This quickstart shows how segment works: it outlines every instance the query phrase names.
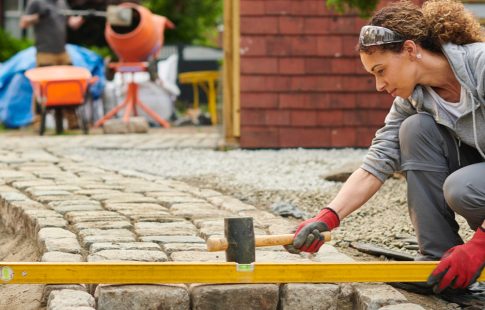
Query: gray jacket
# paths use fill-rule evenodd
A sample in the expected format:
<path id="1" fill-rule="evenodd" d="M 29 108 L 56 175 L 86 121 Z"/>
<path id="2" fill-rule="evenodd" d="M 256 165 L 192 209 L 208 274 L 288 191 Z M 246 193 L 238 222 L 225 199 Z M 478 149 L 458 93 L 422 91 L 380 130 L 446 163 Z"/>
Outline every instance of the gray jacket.
<path id="1" fill-rule="evenodd" d="M 361 167 L 384 182 L 391 173 L 401 170 L 399 138 L 399 129 L 402 122 L 408 117 L 417 113 L 427 113 L 433 116 L 436 122 L 449 128 L 455 135 L 459 143 L 465 143 L 477 149 L 485 160 L 485 139 L 485 43 L 476 43 L 465 45 L 458 45 L 447 43 L 441 47 L 448 60 L 457 79 L 466 93 L 465 99 L 467 108 L 465 113 L 458 118 L 455 125 L 449 117 L 432 102 L 423 102 L 423 88 L 419 84 L 415 89 L 411 97 L 405 99 L 396 97 L 390 110 L 385 119 L 385 125 L 377 131 L 374 139 Z"/>

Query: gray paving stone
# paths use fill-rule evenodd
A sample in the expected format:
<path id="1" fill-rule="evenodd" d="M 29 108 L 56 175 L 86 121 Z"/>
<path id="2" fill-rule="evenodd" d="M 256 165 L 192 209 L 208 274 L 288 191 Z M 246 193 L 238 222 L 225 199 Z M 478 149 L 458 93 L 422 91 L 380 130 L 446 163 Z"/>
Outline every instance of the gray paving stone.
<path id="1" fill-rule="evenodd" d="M 192 198 L 192 196 L 188 195 L 185 193 L 178 191 L 176 191 L 168 187 L 162 187 L 164 188 L 159 188 L 159 190 L 154 192 L 148 192 L 144 194 L 147 196 L 156 198 L 159 197 L 183 197 Z"/>
<path id="2" fill-rule="evenodd" d="M 115 286 L 101 285 L 97 287 L 95 294 L 98 302 L 98 310 L 109 310 L 113 309 L 122 310 L 146 310 L 150 309 L 183 310 L 190 310 L 190 300 L 187 288 L 182 285 L 131 285 Z"/>
<path id="3" fill-rule="evenodd" d="M 89 198 L 85 196 L 81 196 L 70 194 L 71 195 L 62 196 L 64 195 L 44 196 L 39 196 L 34 199 L 42 203 L 47 204 L 57 201 L 79 200 L 85 199 Z"/>
<path id="4" fill-rule="evenodd" d="M 97 206 L 101 206 L 100 202 L 90 199 L 77 199 L 73 200 L 69 200 L 55 201 L 48 204 L 51 208 L 64 207 L 66 206 L 83 205 Z"/>
<path id="5" fill-rule="evenodd" d="M 96 188 L 92 189 L 84 189 L 76 191 L 75 194 L 90 196 L 101 195 L 110 195 L 121 194 L 122 192 L 118 190 L 108 189 L 103 189 Z"/>
<path id="6" fill-rule="evenodd" d="M 80 254 L 76 254 L 61 252 L 55 251 L 53 252 L 47 252 L 43 254 L 41 258 L 41 262 L 82 262 L 83 260 L 82 256 Z"/>
<path id="7" fill-rule="evenodd" d="M 0 169 L 0 179 L 4 180 L 7 184 L 18 181 L 31 180 L 36 178 L 31 174 L 31 173 L 13 170 L 7 169 Z M 0 158 L 0 162 L 5 162 L 5 158 L 1 159 Z"/>
<path id="8" fill-rule="evenodd" d="M 142 236 L 139 240 L 146 242 L 154 242 L 158 244 L 173 243 L 205 243 L 205 240 L 199 237 L 193 236 Z"/>
<path id="9" fill-rule="evenodd" d="M 128 221 L 96 221 L 92 222 L 80 222 L 72 225 L 74 231 L 78 232 L 85 229 L 90 229 L 94 228 L 101 229 L 127 229 L 131 230 L 133 228 L 132 224 Z"/>
<path id="10" fill-rule="evenodd" d="M 161 249 L 159 245 L 155 243 L 149 242 L 137 242 L 115 243 L 111 243 L 94 243 L 90 246 L 89 253 L 95 253 L 104 250 L 134 250 L 155 251 L 160 251 Z"/>
<path id="11" fill-rule="evenodd" d="M 92 235 L 81 238 L 80 242 L 83 247 L 84 248 L 88 248 L 94 243 L 98 243 L 111 242 L 115 243 L 128 242 L 135 242 L 136 240 L 134 237 L 128 236 L 104 235 L 100 235 L 102 236 L 96 235 Z"/>
<path id="12" fill-rule="evenodd" d="M 338 301 L 340 290 L 340 286 L 333 284 L 318 284 L 296 283 L 292 283 L 288 284 L 282 284 L 280 291 L 280 304 L 281 310 L 298 310 L 307 309 L 338 310 Z"/>
<path id="13" fill-rule="evenodd" d="M 81 254 L 81 247 L 78 242 L 76 238 L 47 238 L 42 241 L 39 248 L 43 250 L 43 252 L 62 252 L 74 254 Z"/>
<path id="14" fill-rule="evenodd" d="M 225 252 L 213 252 L 191 251 L 181 251 L 179 252 L 172 252 L 170 255 L 171 260 L 178 262 L 226 262 Z"/>
<path id="15" fill-rule="evenodd" d="M 407 303 L 408 301 L 405 296 L 395 289 L 389 285 L 383 284 L 354 283 L 353 285 L 355 293 L 355 301 L 354 305 L 356 310 L 376 310 L 384 306 L 396 304 Z"/>
<path id="16" fill-rule="evenodd" d="M 276 310 L 279 298 L 279 289 L 278 285 L 270 284 L 254 284 L 250 285 L 238 284 L 233 285 L 194 285 L 189 288 L 193 310 L 218 310 L 235 309 L 236 305 L 244 305 L 244 310 Z"/>
<path id="17" fill-rule="evenodd" d="M 191 223 L 187 221 L 182 221 L 178 222 L 165 223 L 147 222 L 141 222 L 135 224 L 135 233 L 141 236 L 158 236 L 162 235 L 167 236 L 171 235 L 174 236 L 194 236 L 197 234 L 197 230 L 195 226 Z"/>
<path id="18" fill-rule="evenodd" d="M 72 223 L 88 222 L 103 221 L 126 221 L 126 217 L 123 216 L 115 212 L 105 211 L 72 211 L 65 214 L 65 218 Z"/>
<path id="19" fill-rule="evenodd" d="M 47 304 L 48 298 L 51 292 L 53 291 L 57 291 L 65 289 L 76 290 L 82 291 L 86 292 L 86 288 L 85 285 L 79 284 L 48 284 L 44 286 L 43 291 L 41 302 L 41 306 L 45 307 Z"/>
<path id="20" fill-rule="evenodd" d="M 114 211 L 131 210 L 135 210 L 144 212 L 149 211 L 168 211 L 168 209 L 156 203 L 105 203 L 105 208 L 108 210 Z"/>
<path id="21" fill-rule="evenodd" d="M 175 252 L 184 251 L 197 251 L 206 252 L 207 248 L 205 244 L 199 243 L 165 243 L 167 244 L 162 244 L 162 249 L 165 253 L 170 254 Z"/>
<path id="22" fill-rule="evenodd" d="M 69 205 L 64 205 L 53 207 L 52 208 L 52 209 L 61 214 L 65 214 L 69 212 L 76 211 L 104 211 L 104 208 L 101 207 L 100 204 L 71 204 Z"/>
<path id="23" fill-rule="evenodd" d="M 206 204 L 207 203 L 205 200 L 187 195 L 183 195 L 185 196 L 160 196 L 156 197 L 156 199 L 161 205 L 170 209 L 173 205 L 185 203 L 191 203 L 193 204 L 198 203 L 202 203 Z"/>
<path id="24" fill-rule="evenodd" d="M 23 190 L 30 187 L 39 186 L 54 185 L 55 183 L 51 180 L 37 179 L 33 179 L 35 180 L 30 180 L 13 182 L 12 185 L 14 187 L 20 190 Z"/>
<path id="25" fill-rule="evenodd" d="M 170 211 L 173 215 L 182 217 L 190 219 L 205 218 L 213 218 L 218 217 L 222 218 L 227 217 L 232 215 L 227 211 L 221 210 L 214 206 L 210 204 L 206 203 L 182 203 L 178 204 L 174 204 L 171 208 Z"/>
<path id="26" fill-rule="evenodd" d="M 403 304 L 390 305 L 379 308 L 379 310 L 424 310 L 426 309 L 420 306 L 420 305 L 409 303 L 401 303 Z"/>
<path id="27" fill-rule="evenodd" d="M 158 201 L 155 198 L 142 196 L 140 197 L 136 197 L 136 194 L 132 194 L 133 196 L 118 197 L 114 198 L 106 199 L 105 202 L 106 204 L 111 203 L 153 203 Z"/>
<path id="28" fill-rule="evenodd" d="M 51 292 L 48 299 L 47 306 L 47 310 L 63 310 L 69 307 L 95 307 L 95 300 L 93 296 L 84 291 L 67 289 L 57 290 Z"/>
<path id="29" fill-rule="evenodd" d="M 81 190 L 82 189 L 78 186 L 68 185 L 62 184 L 64 185 L 53 184 L 55 185 L 38 185 L 30 187 L 24 190 L 27 192 L 33 194 L 37 191 L 63 191 L 72 192 Z"/>
<path id="30" fill-rule="evenodd" d="M 235 198 L 228 196 L 213 196 L 206 199 L 210 202 L 210 203 L 225 210 L 235 213 L 243 211 L 250 211 L 255 210 L 257 209 L 253 206 L 246 204 Z"/>
<path id="31" fill-rule="evenodd" d="M 173 216 L 168 213 L 164 211 L 154 211 L 148 212 L 142 213 L 144 212 L 138 212 L 120 211 L 120 213 L 128 217 L 131 221 L 138 222 L 167 222 L 167 218 L 171 218 Z M 185 219 L 180 219 L 183 220 Z"/>
<path id="32" fill-rule="evenodd" d="M 84 229 L 79 232 L 78 235 L 79 237 L 84 238 L 88 236 L 113 236 L 126 237 L 130 237 L 134 238 L 136 236 L 130 230 L 124 229 L 105 229 L 91 228 L 87 228 L 89 229 Z"/>
<path id="33" fill-rule="evenodd" d="M 39 229 L 51 227 L 64 228 L 68 227 L 68 223 L 65 219 L 57 217 L 45 217 L 43 218 L 37 218 L 35 221 L 35 226 Z"/>
<path id="34" fill-rule="evenodd" d="M 109 261 L 130 261 L 153 262 L 163 262 L 169 260 L 166 254 L 160 251 L 146 250 L 123 250 L 102 250 L 88 256 L 87 260 L 88 262 Z"/>
<path id="35" fill-rule="evenodd" d="M 64 238 L 76 238 L 76 235 L 68 230 L 60 228 L 42 228 L 38 233 L 38 239 L 41 243 L 42 241 L 48 238 L 59 238 L 57 239 Z"/>

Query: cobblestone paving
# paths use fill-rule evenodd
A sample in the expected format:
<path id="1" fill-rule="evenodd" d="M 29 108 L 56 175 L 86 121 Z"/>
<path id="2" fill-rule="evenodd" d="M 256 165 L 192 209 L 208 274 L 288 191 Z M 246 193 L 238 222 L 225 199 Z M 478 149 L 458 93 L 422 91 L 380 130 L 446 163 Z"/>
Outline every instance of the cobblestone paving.
<path id="1" fill-rule="evenodd" d="M 233 216 L 252 216 L 254 220 L 256 234 L 269 234 L 288 233 L 295 223 L 215 191 L 196 188 L 183 183 L 137 172 L 109 170 L 87 164 L 77 156 L 66 156 L 64 150 L 77 145 L 99 148 L 136 148 L 140 149 L 193 147 L 200 148 L 215 148 L 221 140 L 216 132 L 174 133 L 169 131 L 140 135 L 103 135 L 48 137 L 1 137 L 2 145 L 0 152 L 0 179 L 1 219 L 7 228 L 16 233 L 25 234 L 37 242 L 44 262 L 98 262 L 102 261 L 177 262 L 225 262 L 224 253 L 210 253 L 204 248 L 207 237 L 223 235 L 223 218 Z M 42 302 L 50 309 L 66 309 L 70 307 L 83 309 L 278 309 L 311 309 L 378 309 L 386 305 L 406 303 L 406 297 L 385 284 L 360 284 L 356 286 L 349 284 L 295 284 L 221 285 L 88 285 L 46 285 Z M 328 244 L 315 256 L 301 256 L 289 254 L 280 247 L 257 249 L 257 262 L 305 262 L 351 261 Z M 406 305 L 407 309 L 423 309 L 418 305 Z"/>

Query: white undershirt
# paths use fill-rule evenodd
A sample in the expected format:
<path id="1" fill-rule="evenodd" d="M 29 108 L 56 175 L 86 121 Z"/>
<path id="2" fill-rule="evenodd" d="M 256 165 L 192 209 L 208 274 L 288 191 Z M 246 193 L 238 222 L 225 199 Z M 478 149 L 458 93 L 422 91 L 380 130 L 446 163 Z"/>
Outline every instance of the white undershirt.
<path id="1" fill-rule="evenodd" d="M 464 114 L 466 111 L 466 106 L 464 98 L 465 93 L 462 87 L 460 93 L 460 102 L 449 102 L 445 100 L 440 96 L 436 92 L 432 87 L 425 86 L 426 91 L 424 94 L 425 100 L 431 100 L 435 102 L 439 108 L 447 113 L 454 122 L 456 122 L 457 118 Z"/>

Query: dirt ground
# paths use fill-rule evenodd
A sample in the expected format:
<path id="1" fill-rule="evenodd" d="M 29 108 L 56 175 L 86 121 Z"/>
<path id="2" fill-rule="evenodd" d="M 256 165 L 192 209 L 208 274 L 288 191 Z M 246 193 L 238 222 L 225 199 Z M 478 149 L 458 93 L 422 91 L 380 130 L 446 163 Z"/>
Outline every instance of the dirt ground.
<path id="1" fill-rule="evenodd" d="M 40 306 L 40 302 L 42 294 L 43 285 L 26 285 L 4 284 L 0 284 L 0 310 L 34 310 L 42 309 Z M 5 262 L 20 262 L 39 261 L 39 255 L 36 244 L 22 235 L 16 235 L 8 232 L 0 221 L 0 261 Z"/>

